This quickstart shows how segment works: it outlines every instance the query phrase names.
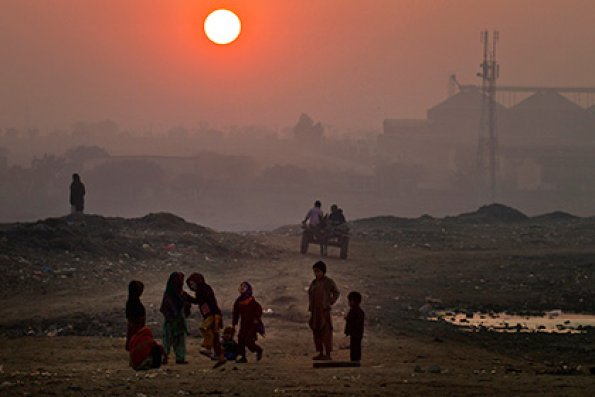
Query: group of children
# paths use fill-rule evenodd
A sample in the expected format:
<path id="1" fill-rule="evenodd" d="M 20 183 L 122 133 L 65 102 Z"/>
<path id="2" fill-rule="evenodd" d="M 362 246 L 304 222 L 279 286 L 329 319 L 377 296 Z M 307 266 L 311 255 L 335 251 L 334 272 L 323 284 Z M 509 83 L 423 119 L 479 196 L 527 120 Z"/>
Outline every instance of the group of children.
<path id="1" fill-rule="evenodd" d="M 185 337 L 188 333 L 186 318 L 190 315 L 191 305 L 197 305 L 203 319 L 199 327 L 203 338 L 201 353 L 216 361 L 214 369 L 231 360 L 240 363 L 247 363 L 246 350 L 255 353 L 257 361 L 262 359 L 263 349 L 256 342 L 259 334 L 264 336 L 265 330 L 262 320 L 262 307 L 254 298 L 251 284 L 245 281 L 241 283 L 238 289 L 239 295 L 233 305 L 232 325 L 223 329 L 222 315 L 213 290 L 206 282 L 203 275 L 193 272 L 186 280 L 186 284 L 195 296 L 184 291 L 184 274 L 180 272 L 172 272 L 168 279 L 160 308 L 164 317 L 163 330 L 163 345 L 155 341 L 152 332 L 146 325 L 146 311 L 140 300 L 144 287 L 142 282 L 135 280 L 129 283 L 129 295 L 126 304 L 126 317 L 128 321 L 126 344 L 126 349 L 130 355 L 130 366 L 136 370 L 158 368 L 167 362 L 169 353 L 174 350 L 176 364 L 187 364 L 186 355 Z M 329 359 L 332 348 L 332 325 L 330 315 L 330 307 L 337 300 L 339 293 L 334 281 L 325 276 L 327 266 L 319 260 L 313 267 L 316 277 L 310 287 L 310 309 L 311 313 L 310 326 L 313 332 L 316 347 L 320 354 L 314 360 Z M 362 297 L 360 293 L 353 291 L 348 294 L 350 310 L 346 316 L 345 335 L 350 337 L 350 360 L 357 362 L 361 361 L 361 345 L 364 327 L 364 313 L 360 307 Z M 237 342 L 233 339 L 238 323 L 239 329 Z"/>
<path id="2" fill-rule="evenodd" d="M 154 340 L 152 332 L 146 325 L 146 311 L 140 300 L 144 287 L 142 282 L 134 280 L 129 283 L 129 296 L 126 305 L 126 315 L 128 322 L 126 349 L 130 354 L 130 365 L 137 370 L 156 368 L 167 362 L 168 354 L 174 350 L 176 364 L 187 364 L 185 340 L 188 330 L 186 319 L 190 314 L 191 305 L 197 305 L 203 319 L 199 327 L 203 338 L 201 353 L 216 361 L 215 368 L 224 364 L 230 359 L 238 363 L 247 363 L 246 350 L 256 353 L 257 361 L 262 358 L 263 350 L 256 342 L 258 334 L 264 335 L 265 330 L 262 321 L 262 306 L 253 298 L 252 287 L 248 282 L 242 282 L 238 290 L 240 294 L 234 304 L 232 326 L 226 327 L 221 338 L 222 324 L 222 315 L 213 290 L 205 281 L 204 276 L 198 273 L 191 274 L 186 280 L 187 287 L 194 292 L 194 296 L 184 291 L 184 273 L 172 272 L 168 279 L 160 308 L 164 317 L 163 330 L 163 346 Z M 239 322 L 238 342 L 234 341 L 235 328 Z"/>

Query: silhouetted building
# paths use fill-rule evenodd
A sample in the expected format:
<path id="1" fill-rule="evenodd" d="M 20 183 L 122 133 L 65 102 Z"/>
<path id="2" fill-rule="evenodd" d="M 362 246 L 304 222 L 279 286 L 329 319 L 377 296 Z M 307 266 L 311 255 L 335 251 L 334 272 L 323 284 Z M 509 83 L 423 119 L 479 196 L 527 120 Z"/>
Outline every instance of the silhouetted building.
<path id="1" fill-rule="evenodd" d="M 560 94 L 552 90 L 539 91 L 512 107 L 509 112 L 510 128 L 501 128 L 500 136 L 502 144 L 540 146 L 565 146 L 569 147 L 595 144 L 595 123 L 589 112 Z"/>
<path id="2" fill-rule="evenodd" d="M 310 146 L 312 149 L 318 147 L 314 145 L 320 145 L 322 142 L 324 132 L 324 128 L 320 122 L 315 124 L 312 118 L 306 114 L 302 113 L 298 121 L 292 130 L 294 138 L 297 142 L 307 146 Z"/>
<path id="3" fill-rule="evenodd" d="M 554 90 L 542 90 L 536 92 L 509 109 L 498 102 L 494 104 L 497 128 L 499 163 L 499 185 L 504 193 L 527 191 L 591 189 L 589 180 L 594 179 L 591 170 L 595 168 L 595 105 L 586 110 Z M 474 185 L 473 177 L 477 168 L 477 151 L 482 108 L 490 98 L 485 98 L 478 87 L 462 87 L 459 92 L 427 110 L 427 119 L 384 119 L 383 132 L 378 138 L 377 152 L 383 165 L 393 164 L 394 169 L 413 167 L 418 170 L 416 187 L 456 189 L 463 185 Z"/>

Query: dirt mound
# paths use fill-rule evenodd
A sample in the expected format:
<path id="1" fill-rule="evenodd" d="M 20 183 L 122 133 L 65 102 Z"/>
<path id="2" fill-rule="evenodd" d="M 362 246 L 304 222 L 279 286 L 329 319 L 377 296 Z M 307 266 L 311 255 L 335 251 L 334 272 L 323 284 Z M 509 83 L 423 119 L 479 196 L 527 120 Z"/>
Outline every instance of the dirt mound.
<path id="1" fill-rule="evenodd" d="M 0 272 L 4 275 L 0 280 L 0 296 L 10 296 L 16 289 L 33 290 L 55 288 L 57 284 L 66 282 L 71 279 L 84 284 L 93 280 L 109 283 L 125 279 L 128 273 L 140 270 L 154 272 L 162 268 L 161 263 L 194 263 L 203 262 L 214 263 L 217 259 L 269 258 L 277 256 L 278 251 L 261 243 L 254 237 L 215 231 L 202 226 L 190 223 L 172 214 L 161 213 L 133 219 L 111 218 L 94 215 L 86 215 L 83 222 L 73 222 L 70 217 L 50 218 L 33 223 L 0 224 Z"/>
<path id="2" fill-rule="evenodd" d="M 95 215 L 85 216 L 83 223 L 73 223 L 68 217 L 50 218 L 33 223 L 22 223 L 3 225 L 0 229 L 0 246 L 5 254 L 24 254 L 39 251 L 50 254 L 67 252 L 84 255 L 88 258 L 117 258 L 123 255 L 138 259 L 146 259 L 159 257 L 181 247 L 197 250 L 208 255 L 247 255 L 251 257 L 266 255 L 267 248 L 248 237 L 227 233 L 220 233 L 202 226 L 187 222 L 180 217 L 167 213 L 158 213 L 132 219 L 102 217 Z"/>
<path id="3" fill-rule="evenodd" d="M 507 223 L 522 222 L 529 219 L 525 214 L 515 209 L 502 204 L 493 203 L 495 204 L 485 205 L 474 212 L 462 214 L 454 217 L 448 217 L 444 220 L 450 221 L 470 223 Z"/>
<path id="4" fill-rule="evenodd" d="M 134 219 L 131 221 L 148 228 L 163 229 L 173 231 L 189 231 L 206 233 L 208 232 L 212 232 L 212 230 L 202 226 L 187 222 L 182 218 L 170 213 L 151 213 L 141 218 Z"/>
<path id="5" fill-rule="evenodd" d="M 29 253 L 40 252 L 51 254 L 66 252 L 72 252 L 90 255 L 96 257 L 106 257 L 111 258 L 116 257 L 123 253 L 136 258 L 146 258 L 149 254 L 142 250 L 142 244 L 137 246 L 119 237 L 118 226 L 123 221 L 116 218 L 112 219 L 92 215 L 85 218 L 85 223 L 78 225 L 70 223 L 66 217 L 58 218 L 50 218 L 33 223 L 21 223 L 9 225 L 4 225 L 3 230 L 0 230 L 0 246 L 5 254 L 18 254 L 26 257 Z"/>
<path id="6" fill-rule="evenodd" d="M 539 222 L 562 222 L 573 221 L 581 218 L 566 212 L 560 211 L 555 211 L 553 212 L 531 217 L 531 220 Z"/>

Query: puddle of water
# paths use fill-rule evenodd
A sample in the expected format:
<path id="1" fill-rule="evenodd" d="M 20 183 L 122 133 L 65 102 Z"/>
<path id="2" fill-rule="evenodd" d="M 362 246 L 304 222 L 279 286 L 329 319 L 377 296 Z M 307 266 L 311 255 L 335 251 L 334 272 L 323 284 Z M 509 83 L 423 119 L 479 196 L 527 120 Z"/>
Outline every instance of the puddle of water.
<path id="1" fill-rule="evenodd" d="M 497 332 L 533 332 L 556 333 L 582 333 L 586 332 L 584 328 L 589 327 L 595 328 L 595 315 L 589 315 L 570 313 L 565 313 L 560 310 L 555 310 L 548 312 L 543 316 L 527 316 L 515 315 L 504 313 L 470 313 L 436 312 L 435 316 L 428 318 L 432 321 L 444 321 L 464 329 L 468 332 L 478 332 L 482 330 Z"/>

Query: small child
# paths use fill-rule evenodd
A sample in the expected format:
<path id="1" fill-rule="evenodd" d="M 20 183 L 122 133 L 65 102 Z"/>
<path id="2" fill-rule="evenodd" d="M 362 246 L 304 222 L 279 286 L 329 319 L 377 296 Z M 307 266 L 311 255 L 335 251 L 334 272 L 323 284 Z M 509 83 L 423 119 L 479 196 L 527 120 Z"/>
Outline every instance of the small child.
<path id="1" fill-rule="evenodd" d="M 348 294 L 348 299 L 350 310 L 345 318 L 346 319 L 345 330 L 345 335 L 350 337 L 350 360 L 358 363 L 361 359 L 361 343 L 363 336 L 365 315 L 360 306 L 362 298 L 360 293 L 356 291 L 353 291 Z"/>
<path id="2" fill-rule="evenodd" d="M 236 300 L 233 307 L 232 326 L 240 325 L 238 335 L 238 357 L 236 360 L 237 363 L 247 363 L 246 352 L 246 348 L 250 351 L 256 353 L 256 359 L 260 361 L 263 354 L 263 348 L 256 344 L 258 334 L 264 335 L 264 327 L 261 320 L 262 312 L 262 306 L 257 302 L 253 296 L 252 286 L 248 282 L 244 281 L 240 285 L 238 289 L 240 295 Z"/>
<path id="3" fill-rule="evenodd" d="M 161 365 L 167 363 L 167 355 L 163 347 L 156 341 L 155 341 L 151 330 L 147 326 L 143 327 L 131 337 L 128 344 L 130 356 L 130 366 L 135 370 L 146 370 L 154 368 L 160 368 Z"/>
<path id="4" fill-rule="evenodd" d="M 234 339 L 235 331 L 233 327 L 229 326 L 224 328 L 222 339 L 222 346 L 224 354 L 225 359 L 229 361 L 233 361 L 237 358 L 238 346 Z"/>

